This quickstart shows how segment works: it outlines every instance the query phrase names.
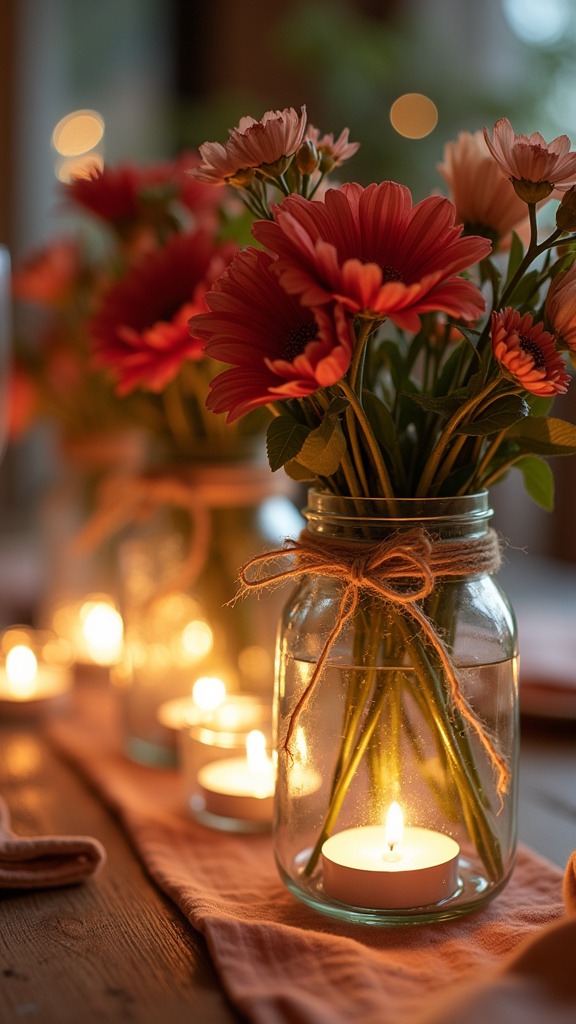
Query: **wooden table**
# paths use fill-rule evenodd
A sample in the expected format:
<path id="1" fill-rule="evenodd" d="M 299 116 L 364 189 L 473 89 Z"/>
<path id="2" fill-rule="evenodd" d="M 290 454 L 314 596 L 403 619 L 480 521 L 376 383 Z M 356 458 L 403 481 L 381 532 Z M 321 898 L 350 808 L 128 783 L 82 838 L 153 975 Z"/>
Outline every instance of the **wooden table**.
<path id="1" fill-rule="evenodd" d="M 57 833 L 88 834 L 98 837 L 108 850 L 108 865 L 96 881 L 76 888 L 0 896 L 0 1021 L 5 1024 L 28 1021 L 38 1024 L 183 1024 L 226 1024 L 243 1019 L 229 1006 L 208 956 L 204 940 L 146 876 L 125 835 L 88 785 L 57 755 L 39 732 L 31 727 L 0 727 L 0 789 L 10 805 L 15 831 L 25 835 Z M 520 838 L 563 868 L 576 842 L 576 723 L 531 722 L 525 724 L 522 744 L 520 786 Z"/>

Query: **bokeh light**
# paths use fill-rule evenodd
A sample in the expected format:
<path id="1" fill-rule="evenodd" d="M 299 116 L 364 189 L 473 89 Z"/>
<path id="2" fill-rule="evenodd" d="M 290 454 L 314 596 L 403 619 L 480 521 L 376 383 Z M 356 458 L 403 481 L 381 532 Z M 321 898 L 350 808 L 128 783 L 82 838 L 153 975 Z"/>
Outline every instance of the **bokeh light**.
<path id="1" fill-rule="evenodd" d="M 430 134 L 436 126 L 438 121 L 438 112 L 436 106 L 430 98 L 420 93 L 407 93 L 397 98 L 392 105 L 390 112 L 390 120 L 397 133 L 406 138 L 413 139 L 420 139 Z"/>
<path id="2" fill-rule="evenodd" d="M 60 120 L 53 130 L 52 139 L 54 147 L 59 154 L 65 157 L 76 157 L 89 152 L 99 145 L 103 137 L 104 131 L 104 120 L 96 111 L 88 110 L 78 110 L 70 113 Z"/>

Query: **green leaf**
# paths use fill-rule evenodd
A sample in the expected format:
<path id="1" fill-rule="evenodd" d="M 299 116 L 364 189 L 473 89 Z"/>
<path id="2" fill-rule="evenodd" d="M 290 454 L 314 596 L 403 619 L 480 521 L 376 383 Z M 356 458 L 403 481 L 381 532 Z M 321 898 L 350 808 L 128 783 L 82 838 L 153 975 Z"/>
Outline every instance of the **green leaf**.
<path id="1" fill-rule="evenodd" d="M 343 397 L 337 397 L 332 399 L 325 414 L 326 417 L 339 416 L 349 408 L 349 400 Z"/>
<path id="2" fill-rule="evenodd" d="M 346 451 L 346 441 L 338 419 L 333 416 L 326 416 L 320 426 L 310 432 L 298 454 L 298 461 L 316 475 L 325 476 L 330 476 L 338 470 L 342 458 Z"/>
<path id="3" fill-rule="evenodd" d="M 505 288 L 507 288 L 520 264 L 524 256 L 524 250 L 522 242 L 516 232 L 512 232 L 512 239 L 510 248 Z"/>
<path id="4" fill-rule="evenodd" d="M 363 390 L 363 405 L 366 413 L 378 442 L 390 455 L 394 456 L 397 450 L 397 434 L 395 422 L 390 412 L 382 400 L 372 392 L 368 390 Z"/>
<path id="5" fill-rule="evenodd" d="M 499 432 L 510 427 L 524 417 L 528 416 L 530 411 L 528 404 L 519 396 L 507 396 L 492 402 L 486 413 L 477 420 L 461 426 L 455 432 L 469 436 L 485 436 Z"/>
<path id="6" fill-rule="evenodd" d="M 284 466 L 285 473 L 292 479 L 299 482 L 310 481 L 315 481 L 318 476 L 295 459 L 290 459 Z"/>
<path id="7" fill-rule="evenodd" d="M 546 456 L 576 454 L 576 425 L 551 417 L 538 417 L 530 416 L 510 428 L 507 435 L 518 444 L 521 449 L 527 453 Z"/>
<path id="8" fill-rule="evenodd" d="M 272 420 L 269 425 L 267 433 L 267 452 L 271 470 L 275 471 L 283 466 L 290 460 L 296 457 L 300 452 L 310 432 L 309 428 L 286 415 L 282 415 Z"/>
<path id="9" fill-rule="evenodd" d="M 442 416 L 449 417 L 465 402 L 468 396 L 467 389 L 461 388 L 449 395 L 445 396 L 433 396 L 419 393 L 407 394 L 410 399 L 426 411 L 436 413 Z"/>
<path id="10" fill-rule="evenodd" d="M 466 338 L 456 346 L 444 363 L 437 383 L 435 387 L 435 394 L 441 396 L 447 394 L 452 388 L 454 383 L 458 380 L 463 366 L 467 357 L 472 354 L 476 356 L 478 355 L 470 339 Z"/>
<path id="11" fill-rule="evenodd" d="M 531 394 L 526 397 L 527 404 L 529 405 L 531 411 L 531 415 L 537 417 L 542 417 L 548 414 L 554 402 L 554 396 L 539 396 Z"/>
<path id="12" fill-rule="evenodd" d="M 448 319 L 448 325 L 457 329 L 472 346 L 475 350 L 477 341 L 480 336 L 480 332 L 474 329 L 465 326 L 461 323 L 452 319 Z"/>
<path id="13" fill-rule="evenodd" d="M 535 502 L 548 511 L 553 511 L 554 505 L 554 478 L 550 467 L 543 459 L 532 456 L 527 456 L 517 462 L 516 466 L 522 473 L 526 490 Z"/>

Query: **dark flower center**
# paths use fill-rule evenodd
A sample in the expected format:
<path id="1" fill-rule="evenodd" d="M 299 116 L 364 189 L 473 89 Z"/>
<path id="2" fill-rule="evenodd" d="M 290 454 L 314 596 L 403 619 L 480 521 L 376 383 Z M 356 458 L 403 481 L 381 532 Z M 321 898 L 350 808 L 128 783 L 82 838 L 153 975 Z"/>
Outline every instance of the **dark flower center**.
<path id="1" fill-rule="evenodd" d="M 542 349 L 535 340 L 519 334 L 519 344 L 523 352 L 532 357 L 533 362 L 535 369 L 546 369 L 546 360 Z"/>
<path id="2" fill-rule="evenodd" d="M 307 344 L 316 338 L 318 331 L 315 319 L 301 324 L 288 332 L 285 337 L 283 347 L 282 358 L 289 362 L 293 362 L 295 358 L 303 352 Z"/>
<path id="3" fill-rule="evenodd" d="M 391 282 L 398 282 L 403 283 L 403 277 L 396 269 L 388 265 L 383 265 L 379 264 L 383 277 L 383 284 Z"/>

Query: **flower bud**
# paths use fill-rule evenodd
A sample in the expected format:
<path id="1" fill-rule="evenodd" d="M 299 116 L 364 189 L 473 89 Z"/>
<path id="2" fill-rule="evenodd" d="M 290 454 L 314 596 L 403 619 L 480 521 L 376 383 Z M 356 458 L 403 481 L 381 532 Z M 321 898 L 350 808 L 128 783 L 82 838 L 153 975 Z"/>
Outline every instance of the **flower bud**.
<path id="1" fill-rule="evenodd" d="M 552 192 L 554 188 L 553 184 L 547 181 L 535 182 L 525 179 L 510 178 L 516 192 L 520 199 L 527 203 L 537 203 L 547 198 Z"/>
<path id="2" fill-rule="evenodd" d="M 573 186 L 570 190 L 566 192 L 557 210 L 556 217 L 556 222 L 558 229 L 564 232 L 576 231 L 576 186 Z"/>
<path id="3" fill-rule="evenodd" d="M 327 151 L 320 150 L 319 155 L 320 160 L 319 167 L 322 174 L 328 174 L 332 171 L 336 164 L 332 155 Z"/>
<path id="4" fill-rule="evenodd" d="M 319 156 L 315 146 L 311 140 L 305 140 L 300 147 L 296 154 L 295 161 L 297 167 L 300 172 L 305 175 L 310 175 L 318 168 L 319 162 Z"/>

